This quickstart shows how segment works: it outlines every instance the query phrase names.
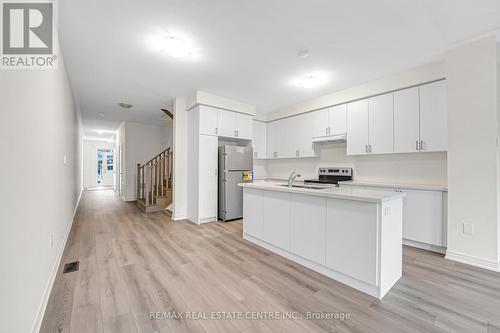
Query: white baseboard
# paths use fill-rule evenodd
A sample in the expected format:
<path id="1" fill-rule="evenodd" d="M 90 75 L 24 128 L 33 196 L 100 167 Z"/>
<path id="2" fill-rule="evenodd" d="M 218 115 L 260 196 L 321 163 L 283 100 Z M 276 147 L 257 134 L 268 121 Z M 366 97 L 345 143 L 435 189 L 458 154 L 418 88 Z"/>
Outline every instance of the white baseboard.
<path id="1" fill-rule="evenodd" d="M 446 247 L 443 247 L 430 244 L 423 243 L 411 240 L 405 239 L 403 239 L 403 245 L 405 245 L 417 248 L 442 254 L 446 254 Z"/>
<path id="2" fill-rule="evenodd" d="M 175 221 L 183 220 L 187 219 L 187 216 L 185 215 L 175 215 L 175 209 L 172 216 L 172 220 Z"/>
<path id="3" fill-rule="evenodd" d="M 41 327 L 45 312 L 49 299 L 58 270 L 64 251 L 68 237 L 75 219 L 76 214 L 82 195 L 83 189 L 81 189 L 73 214 L 73 218 L 66 231 L 61 245 L 60 247 L 48 281 L 46 285 L 40 305 L 31 330 L 32 333 L 38 333 Z"/>
<path id="4" fill-rule="evenodd" d="M 500 263 L 493 260 L 485 259 L 478 257 L 465 254 L 450 250 L 447 250 L 445 258 L 450 260 L 477 267 L 498 272 L 500 272 Z"/>

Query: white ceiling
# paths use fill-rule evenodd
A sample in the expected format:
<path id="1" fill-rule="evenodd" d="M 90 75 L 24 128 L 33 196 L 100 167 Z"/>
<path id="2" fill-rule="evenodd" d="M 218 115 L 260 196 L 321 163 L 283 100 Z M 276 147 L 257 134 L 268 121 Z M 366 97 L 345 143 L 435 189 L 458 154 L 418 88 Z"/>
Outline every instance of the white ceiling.
<path id="1" fill-rule="evenodd" d="M 118 122 L 125 120 L 153 123 L 162 123 L 160 107 L 170 107 L 173 97 L 189 94 L 196 89 L 256 105 L 258 113 L 265 113 L 305 100 L 371 80 L 438 59 L 447 48 L 462 41 L 500 28 L 500 0 L 458 0 L 252 0 L 105 0 L 60 0 L 60 38 L 76 100 L 82 112 L 86 128 L 115 128 Z M 177 33 L 191 41 L 197 48 L 196 56 L 189 59 L 174 59 L 160 53 L 151 46 L 151 38 L 162 37 L 167 33 Z M 321 88 L 307 90 L 295 87 L 289 82 L 295 77 L 311 71 L 320 71 L 330 75 L 330 81 Z M 135 105 L 131 110 L 120 109 L 116 103 L 124 101 Z M 297 51 L 308 49 L 311 55 L 306 59 L 297 58 Z"/>

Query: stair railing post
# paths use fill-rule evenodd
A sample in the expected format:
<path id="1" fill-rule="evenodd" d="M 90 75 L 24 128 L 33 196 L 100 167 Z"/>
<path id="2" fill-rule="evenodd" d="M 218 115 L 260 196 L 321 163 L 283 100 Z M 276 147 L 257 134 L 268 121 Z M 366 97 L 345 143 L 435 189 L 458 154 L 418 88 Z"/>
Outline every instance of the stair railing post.
<path id="1" fill-rule="evenodd" d="M 150 202 L 152 205 L 153 201 L 153 179 L 153 167 L 151 163 L 150 168 L 150 186 L 148 190 L 148 197 L 150 197 Z"/>
<path id="2" fill-rule="evenodd" d="M 137 184 L 136 195 L 136 199 L 139 200 L 140 198 L 140 164 L 137 164 Z"/>

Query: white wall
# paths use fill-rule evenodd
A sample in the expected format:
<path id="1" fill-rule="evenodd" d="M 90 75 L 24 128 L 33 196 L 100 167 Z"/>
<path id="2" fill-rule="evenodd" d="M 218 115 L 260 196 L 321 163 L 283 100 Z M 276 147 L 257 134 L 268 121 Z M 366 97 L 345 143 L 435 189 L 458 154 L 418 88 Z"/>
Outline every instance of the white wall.
<path id="1" fill-rule="evenodd" d="M 448 106 L 448 184 L 449 188 L 448 203 L 448 258 L 495 269 L 499 268 L 498 206 L 499 184 L 497 141 L 498 135 L 498 95 L 496 41 L 491 37 L 460 46 L 448 52 L 446 58 Z M 474 235 L 463 234 L 463 223 L 472 223 L 474 227 Z M 471 169 L 476 171 L 471 177 Z"/>
<path id="2" fill-rule="evenodd" d="M 256 178 L 268 177 L 266 178 L 286 179 L 293 170 L 302 175 L 299 179 L 317 178 L 318 167 L 336 166 L 353 167 L 355 180 L 416 184 L 426 184 L 445 185 L 447 180 L 447 170 L 446 153 L 395 154 L 385 155 L 353 156 L 346 156 L 346 149 L 345 144 L 332 143 L 320 145 L 320 158 L 288 159 L 269 160 L 265 162 L 255 161 L 254 165 Z"/>
<path id="3" fill-rule="evenodd" d="M 122 169 L 124 180 L 123 179 L 122 198 L 127 201 L 136 200 L 137 176 L 137 163 L 144 164 L 162 151 L 167 148 L 164 144 L 165 140 L 164 135 L 165 130 L 162 126 L 156 125 L 152 125 L 130 122 L 124 123 L 124 129 L 121 136 L 119 131 L 119 142 L 124 142 L 123 146 L 124 154 L 124 161 L 122 161 L 123 171 Z"/>
<path id="4" fill-rule="evenodd" d="M 173 115 L 174 113 L 173 130 L 174 164 L 173 169 L 173 219 L 176 220 L 185 219 L 187 216 L 187 204 L 188 166 L 188 139 L 187 135 L 188 128 L 187 119 L 186 102 L 185 98 L 178 97 L 174 100 Z"/>
<path id="5" fill-rule="evenodd" d="M 0 196 L 0 315 L 0 332 L 24 333 L 38 330 L 52 285 L 66 238 L 71 226 L 81 190 L 81 122 L 73 104 L 72 94 L 61 51 L 57 70 L 0 70 L 0 152 L 2 159 L 0 166 L 1 181 Z M 63 162 L 66 154 L 67 164 Z"/>
<path id="6" fill-rule="evenodd" d="M 97 181 L 97 149 L 115 149 L 114 143 L 104 142 L 106 141 L 100 141 L 84 140 L 83 143 L 83 188 L 89 188 L 98 186 Z"/>

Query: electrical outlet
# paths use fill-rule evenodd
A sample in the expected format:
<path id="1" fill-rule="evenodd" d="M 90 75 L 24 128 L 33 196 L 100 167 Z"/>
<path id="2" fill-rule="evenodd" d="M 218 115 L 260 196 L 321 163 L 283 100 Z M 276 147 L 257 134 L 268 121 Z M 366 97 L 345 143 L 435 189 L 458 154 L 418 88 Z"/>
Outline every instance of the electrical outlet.
<path id="1" fill-rule="evenodd" d="M 50 246 L 53 247 L 54 243 L 54 236 L 52 233 L 50 236 Z"/>
<path id="2" fill-rule="evenodd" d="M 463 233 L 467 235 L 473 235 L 474 233 L 474 224 L 470 223 L 463 223 Z"/>

